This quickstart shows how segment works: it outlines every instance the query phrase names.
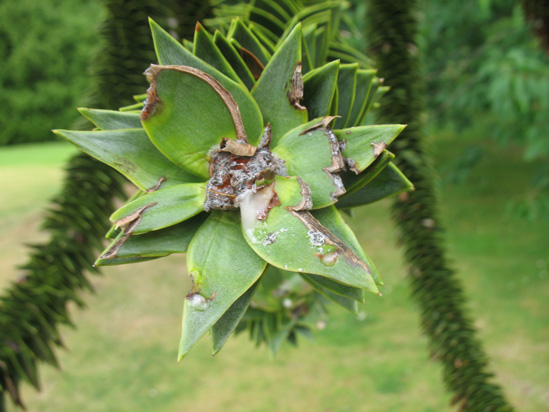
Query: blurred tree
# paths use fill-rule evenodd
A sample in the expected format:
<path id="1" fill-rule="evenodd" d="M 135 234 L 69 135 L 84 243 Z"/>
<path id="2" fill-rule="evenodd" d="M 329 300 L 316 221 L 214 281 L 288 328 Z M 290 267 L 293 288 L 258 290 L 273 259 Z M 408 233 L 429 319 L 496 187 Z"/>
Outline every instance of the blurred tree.
<path id="1" fill-rule="evenodd" d="M 100 20 L 101 7 L 98 1 L 84 2 L 73 0 L 51 0 L 38 2 L 33 0 L 3 0 L 0 4 L 0 57 L 2 64 L 0 71 L 0 94 L 3 100 L 3 109 L 0 113 L 0 145 L 55 140 L 55 136 L 50 132 L 51 128 L 61 125 L 70 126 L 78 116 L 73 107 L 84 102 L 83 91 L 87 89 L 89 81 L 89 72 L 88 67 L 94 44 L 94 28 Z"/>
<path id="2" fill-rule="evenodd" d="M 521 4 L 523 8 L 527 20 L 531 22 L 532 29 L 539 38 L 546 51 L 549 52 L 549 5 L 547 1 L 543 0 L 522 0 Z"/>
<path id="3" fill-rule="evenodd" d="M 549 123 L 546 119 L 549 108 L 549 55 L 540 48 L 540 42 L 532 36 L 531 28 L 539 34 L 542 44 L 547 41 L 547 1 L 523 1 L 523 7 L 511 0 L 481 0 L 465 3 L 455 0 L 440 2 L 422 0 L 421 48 L 425 55 L 427 87 L 430 91 L 427 105 L 433 126 L 451 125 L 465 137 L 469 134 L 476 136 L 480 134 L 502 144 L 513 143 L 523 151 L 525 161 L 536 161 L 539 166 L 531 182 L 532 189 L 525 199 L 512 199 L 513 208 L 523 215 L 533 218 L 543 218 L 549 209 Z M 458 166 L 470 166 L 481 158 L 479 151 L 474 148 L 475 156 L 460 160 Z M 526 23 L 525 12 L 532 24 Z"/>

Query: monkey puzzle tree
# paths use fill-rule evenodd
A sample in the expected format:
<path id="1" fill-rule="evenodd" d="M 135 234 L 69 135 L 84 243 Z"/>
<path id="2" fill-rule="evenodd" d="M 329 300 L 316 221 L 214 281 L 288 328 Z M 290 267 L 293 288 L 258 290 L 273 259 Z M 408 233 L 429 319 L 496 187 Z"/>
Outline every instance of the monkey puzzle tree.
<path id="1" fill-rule="evenodd" d="M 261 31 L 236 18 L 225 35 L 218 31 L 211 35 L 198 23 L 193 43 L 184 47 L 151 20 L 151 26 L 159 65 L 152 65 L 146 72 L 150 85 L 146 95 L 137 96 L 138 103 L 118 111 L 80 109 L 98 128 L 92 132 L 56 131 L 81 149 L 126 175 L 139 189 L 129 202 L 111 216 L 114 226 L 108 234 L 113 241 L 96 261 L 96 266 L 134 263 L 176 253 L 188 252 L 187 265 L 194 286 L 185 299 L 179 359 L 183 358 L 198 339 L 211 328 L 214 354 L 218 352 L 244 316 L 251 303 L 254 310 L 245 320 L 258 341 L 265 340 L 274 351 L 283 339 L 295 340 L 296 333 L 308 332 L 307 317 L 328 297 L 356 313 L 357 302 L 365 302 L 364 291 L 379 293 L 377 285 L 382 284 L 376 270 L 336 208 L 364 204 L 413 188 L 391 161 L 393 155 L 384 148 L 405 128 L 401 125 L 360 126 L 367 112 L 367 97 L 375 71 L 359 69 L 359 64 L 341 64 L 338 60 L 324 64 L 326 49 L 309 50 L 301 24 L 288 26 L 276 45 L 260 35 Z M 275 293 L 259 293 L 255 303 L 252 298 L 259 287 Z M 314 33 L 309 39 L 316 43 L 323 37 Z M 354 103 L 357 91 L 362 94 Z"/>

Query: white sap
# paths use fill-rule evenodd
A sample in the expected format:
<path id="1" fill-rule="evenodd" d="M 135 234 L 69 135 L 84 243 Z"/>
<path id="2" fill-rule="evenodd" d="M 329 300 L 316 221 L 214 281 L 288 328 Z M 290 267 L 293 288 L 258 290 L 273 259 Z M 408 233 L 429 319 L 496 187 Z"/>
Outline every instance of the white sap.
<path id="1" fill-rule="evenodd" d="M 252 190 L 247 190 L 238 196 L 235 203 L 239 205 L 241 216 L 242 224 L 245 231 L 254 242 L 258 242 L 260 241 L 254 238 L 253 233 L 255 227 L 259 221 L 259 216 L 266 214 L 270 203 L 274 195 L 274 192 L 272 186 L 268 186 L 256 192 Z"/>

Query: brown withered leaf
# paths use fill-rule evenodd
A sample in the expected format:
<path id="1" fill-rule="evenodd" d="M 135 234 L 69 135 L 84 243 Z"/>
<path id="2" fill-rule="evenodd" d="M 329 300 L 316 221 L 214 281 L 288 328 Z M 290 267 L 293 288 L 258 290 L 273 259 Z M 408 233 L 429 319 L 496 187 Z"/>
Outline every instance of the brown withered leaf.
<path id="1" fill-rule="evenodd" d="M 226 152 L 239 156 L 243 156 L 250 157 L 256 154 L 257 147 L 254 146 L 247 143 L 234 141 L 234 140 L 223 138 L 220 146 L 220 150 Z"/>
<path id="2" fill-rule="evenodd" d="M 244 62 L 250 71 L 256 82 L 260 77 L 264 69 L 263 65 L 255 55 L 250 51 L 242 47 L 240 49 L 240 54 Z"/>
<path id="3" fill-rule="evenodd" d="M 304 89 L 302 73 L 302 65 L 300 61 L 297 65 L 291 78 L 291 84 L 290 89 L 288 93 L 288 97 L 291 103 L 296 109 L 301 110 L 306 110 L 306 108 L 299 103 L 303 98 L 303 91 Z"/>
<path id="4" fill-rule="evenodd" d="M 139 223 L 142 217 L 142 214 L 149 208 L 154 206 L 159 203 L 155 202 L 148 205 L 146 205 L 129 215 L 115 222 L 115 229 L 123 228 L 125 234 L 131 234 L 135 228 Z"/>

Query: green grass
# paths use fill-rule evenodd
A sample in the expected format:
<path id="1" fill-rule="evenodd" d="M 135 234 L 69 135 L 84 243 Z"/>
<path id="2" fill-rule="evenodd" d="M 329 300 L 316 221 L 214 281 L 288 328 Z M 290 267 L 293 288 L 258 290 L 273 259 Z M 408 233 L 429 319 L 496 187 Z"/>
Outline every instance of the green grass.
<path id="1" fill-rule="evenodd" d="M 27 385 L 22 392 L 30 411 L 222 411 L 396 411 L 417 412 L 452 411 L 441 381 L 439 366 L 428 358 L 426 338 L 420 335 L 417 309 L 410 298 L 403 264 L 387 202 L 359 209 L 352 221 L 360 240 L 382 274 L 386 285 L 383 298 L 372 296 L 357 318 L 333 305 L 327 328 L 317 333 L 315 342 L 302 341 L 298 349 L 285 346 L 274 360 L 265 348 L 255 349 L 245 335 L 232 338 L 218 356 L 211 358 L 208 339 L 203 339 L 179 366 L 176 361 L 183 298 L 189 285 L 183 255 L 131 266 L 106 269 L 103 277 L 92 278 L 98 294 L 86 296 L 88 310 L 73 310 L 77 330 L 63 329 L 67 351 L 58 351 L 63 373 L 44 365 L 41 370 L 43 389 L 39 394 Z M 496 378 L 519 411 L 530 412 L 549 410 L 549 332 L 547 322 L 549 283 L 548 222 L 527 222 L 506 214 L 506 201 L 526 190 L 529 171 L 515 151 L 485 145 L 488 154 L 463 185 L 441 184 L 443 219 L 448 231 L 448 249 L 470 300 L 468 305 L 491 359 Z M 20 206 L 0 208 L 0 226 L 13 225 L 7 236 L 1 236 L 0 286 L 17 276 L 13 254 L 21 264 L 24 260 L 21 243 L 37 237 L 37 226 L 44 206 L 60 185 L 62 161 L 72 152 L 63 145 L 52 145 L 47 162 L 42 150 L 13 148 L 11 157 L 0 151 L 0 180 L 8 199 L 19 198 Z M 452 135 L 443 135 L 435 147 L 439 166 L 467 147 Z"/>

